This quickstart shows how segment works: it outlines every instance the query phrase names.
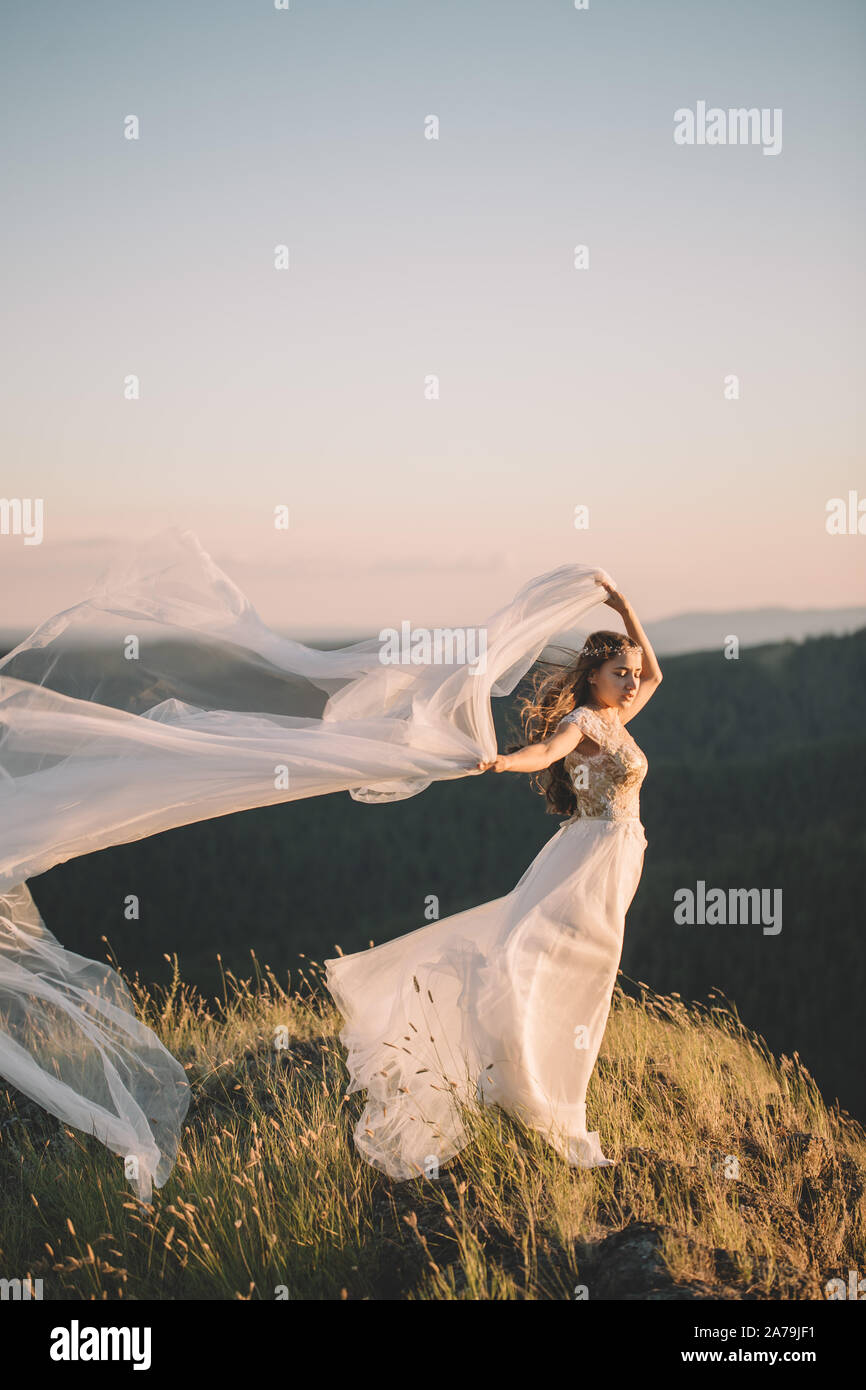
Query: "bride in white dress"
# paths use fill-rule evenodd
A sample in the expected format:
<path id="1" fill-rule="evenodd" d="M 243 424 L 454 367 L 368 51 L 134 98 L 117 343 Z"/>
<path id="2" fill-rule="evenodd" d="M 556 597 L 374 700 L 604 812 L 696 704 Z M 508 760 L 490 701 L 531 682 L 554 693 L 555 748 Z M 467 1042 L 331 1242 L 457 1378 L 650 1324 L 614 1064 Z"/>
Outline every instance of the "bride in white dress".
<path id="1" fill-rule="evenodd" d="M 623 615 L 629 637 L 604 630 L 591 634 L 575 663 L 536 687 L 534 700 L 524 700 L 524 725 L 530 741 L 518 751 L 477 763 L 478 771 L 534 773 L 552 811 L 568 817 L 509 894 L 369 950 L 325 961 L 327 984 L 345 1019 L 340 1036 L 348 1052 L 351 1091 L 366 1090 L 367 1103 L 354 1131 L 355 1145 L 367 1161 L 396 1179 L 438 1175 L 440 1166 L 468 1143 L 460 1105 L 496 1103 L 542 1134 L 573 1167 L 609 1165 L 596 1131 L 587 1132 L 586 1094 L 606 1025 L 622 949 L 625 916 L 640 880 L 646 840 L 639 816 L 639 789 L 648 769 L 646 759 L 625 726 L 658 688 L 663 673 L 628 601 L 606 583 L 609 604 Z"/>
<path id="2" fill-rule="evenodd" d="M 484 624 L 485 661 L 433 661 L 383 662 L 382 634 L 341 649 L 320 651 L 273 632 L 188 530 L 171 528 L 123 553 L 87 597 L 49 618 L 0 662 L 0 1076 L 66 1123 L 93 1135 L 119 1156 L 142 1201 L 167 1180 L 175 1161 L 191 1092 L 184 1067 L 137 1017 L 128 989 L 117 971 L 66 950 L 42 921 L 27 880 L 75 857 L 239 810 L 343 791 L 362 803 L 391 802 L 418 794 L 435 781 L 475 776 L 481 768 L 552 769 L 551 807 L 570 816 L 509 896 L 372 950 L 329 962 L 329 984 L 343 1011 L 353 1086 L 367 1088 L 369 1102 L 356 1139 L 364 1155 L 397 1177 L 410 1177 L 457 1152 L 464 1140 L 445 1093 L 423 1084 L 441 1054 L 455 1089 L 522 1109 L 530 1124 L 560 1127 L 566 1156 L 601 1163 L 597 1137 L 585 1134 L 584 1098 L 607 1014 L 621 943 L 624 914 L 638 881 L 645 841 L 637 816 L 637 790 L 646 764 L 624 727 L 662 678 L 645 635 L 608 574 L 589 565 L 569 564 L 530 580 Z M 601 601 L 622 613 L 630 642 L 615 652 L 588 654 L 539 698 L 527 751 L 498 758 L 490 700 L 510 694 L 556 636 L 572 630 Z M 91 907 L 83 894 L 72 907 L 84 919 Z M 571 791 L 560 776 L 565 767 L 577 774 Z"/>

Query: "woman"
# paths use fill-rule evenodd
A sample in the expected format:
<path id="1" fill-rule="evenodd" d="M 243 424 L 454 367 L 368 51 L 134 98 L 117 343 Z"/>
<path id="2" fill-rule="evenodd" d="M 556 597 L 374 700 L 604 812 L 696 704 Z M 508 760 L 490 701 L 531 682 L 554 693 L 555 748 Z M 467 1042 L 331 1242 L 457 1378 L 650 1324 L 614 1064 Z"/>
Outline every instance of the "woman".
<path id="1" fill-rule="evenodd" d="M 594 707 L 566 726 L 543 754 L 573 756 L 584 733 L 591 795 L 602 795 L 629 742 L 610 717 L 631 718 L 661 676 L 641 629 L 605 571 L 572 563 L 531 580 L 483 626 L 484 660 L 385 662 L 381 636 L 327 652 L 306 647 L 267 628 L 244 595 L 188 531 L 174 527 L 123 553 L 85 599 L 44 622 L 0 662 L 0 1076 L 67 1123 L 95 1136 L 122 1158 L 142 1200 L 165 1182 L 175 1161 L 190 1092 L 184 1068 L 137 1018 L 127 989 L 117 972 L 65 950 L 42 921 L 26 881 L 74 857 L 240 810 L 347 790 L 358 802 L 390 802 L 416 795 L 435 781 L 465 777 L 498 760 L 490 700 L 511 693 L 555 635 L 574 628 L 602 600 L 618 608 L 645 661 L 620 667 L 597 654 L 584 660 L 539 707 L 533 739 L 588 695 Z M 444 1129 L 440 1145 L 415 1133 L 400 1085 L 409 1063 L 393 1066 L 394 1050 L 413 1040 L 415 1005 L 440 1008 L 439 1042 L 453 1061 L 468 1058 L 474 1085 L 517 1101 L 525 1091 L 540 1123 L 567 1108 L 570 1138 L 584 1139 L 578 1117 L 607 1006 L 599 1003 L 615 972 L 622 915 L 637 879 L 642 836 L 638 822 L 571 823 L 546 847 L 512 895 L 371 951 L 329 962 L 329 983 L 344 1012 L 354 1086 L 367 1086 L 371 1100 L 357 1140 L 365 1155 L 396 1176 L 411 1176 L 459 1149 L 463 1134 L 435 1092 L 423 1097 Z M 559 986 L 544 974 L 551 961 L 567 959 L 573 972 L 567 1066 L 551 1064 L 538 1017 Z M 595 884 L 608 894 L 600 918 L 571 911 L 566 896 L 588 897 Z M 548 789 L 554 809 L 569 812 L 560 779 Z M 432 1026 L 422 1041 L 436 1066 Z M 74 908 L 83 917 L 90 907 L 82 897 Z M 577 980 L 597 981 L 576 996 Z M 641 672 L 641 693 L 626 701 Z M 546 1109 L 540 1092 L 555 1087 Z"/>
<path id="2" fill-rule="evenodd" d="M 438 1175 L 439 1167 L 468 1142 L 459 1107 L 476 1102 L 498 1104 L 538 1131 L 575 1167 L 608 1165 L 596 1131 L 586 1132 L 586 1092 L 605 1028 L 622 948 L 624 919 L 639 882 L 646 842 L 639 816 L 639 789 L 647 769 L 646 759 L 625 727 L 662 682 L 661 669 L 632 607 L 610 583 L 600 580 L 609 595 L 605 602 L 623 616 L 628 636 L 606 631 L 593 632 L 574 663 L 538 686 L 522 712 L 528 743 L 517 752 L 477 762 L 477 771 L 537 773 L 551 811 L 568 817 L 507 896 L 436 923 L 376 948 L 325 962 L 327 986 L 342 1012 L 352 1091 L 367 1089 L 367 1104 L 355 1130 L 355 1144 L 367 1161 L 397 1179 Z"/>

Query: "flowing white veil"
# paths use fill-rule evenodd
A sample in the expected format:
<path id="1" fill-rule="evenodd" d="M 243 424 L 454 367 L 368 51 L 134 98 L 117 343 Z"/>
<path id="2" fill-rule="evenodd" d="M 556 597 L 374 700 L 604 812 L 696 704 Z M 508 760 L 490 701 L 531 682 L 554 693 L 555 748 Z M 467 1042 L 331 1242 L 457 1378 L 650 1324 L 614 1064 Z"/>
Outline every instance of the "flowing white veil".
<path id="1" fill-rule="evenodd" d="M 417 794 L 435 781 L 466 776 L 497 752 L 490 699 L 508 694 L 556 635 L 573 629 L 607 594 L 600 581 L 615 582 L 597 567 L 567 564 L 527 583 L 512 601 L 473 631 L 484 635 L 470 661 L 455 629 L 435 660 L 421 649 L 419 662 L 386 663 L 380 637 L 324 652 L 285 639 L 264 625 L 244 595 L 207 555 L 191 532 L 173 528 L 142 544 L 108 571 L 86 600 L 50 618 L 0 662 L 0 1075 L 59 1118 L 97 1137 L 126 1161 L 126 1171 L 145 1202 L 173 1168 L 190 1093 L 184 1069 L 135 1015 L 130 993 L 115 970 L 64 950 L 43 924 L 25 881 L 76 856 L 235 811 L 344 790 L 361 801 L 397 800 Z"/>

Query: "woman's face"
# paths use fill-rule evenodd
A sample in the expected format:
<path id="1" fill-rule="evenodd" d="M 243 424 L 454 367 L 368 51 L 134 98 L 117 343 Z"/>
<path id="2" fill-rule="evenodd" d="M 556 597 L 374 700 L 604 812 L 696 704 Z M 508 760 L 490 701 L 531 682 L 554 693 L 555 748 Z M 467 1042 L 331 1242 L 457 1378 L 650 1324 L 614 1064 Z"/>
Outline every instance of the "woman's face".
<path id="1" fill-rule="evenodd" d="M 641 653 L 633 650 L 628 650 L 606 661 L 595 671 L 590 673 L 588 679 L 590 691 L 599 705 L 627 710 L 632 704 L 640 686 L 641 666 Z"/>

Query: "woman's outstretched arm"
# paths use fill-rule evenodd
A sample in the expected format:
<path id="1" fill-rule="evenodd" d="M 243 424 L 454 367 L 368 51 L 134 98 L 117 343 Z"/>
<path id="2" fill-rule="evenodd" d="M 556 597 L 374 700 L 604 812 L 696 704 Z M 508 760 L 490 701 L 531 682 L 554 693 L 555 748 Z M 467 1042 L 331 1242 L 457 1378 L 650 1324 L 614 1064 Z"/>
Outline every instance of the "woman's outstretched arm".
<path id="1" fill-rule="evenodd" d="M 584 736 L 575 723 L 569 723 L 566 727 L 543 740 L 525 746 L 514 753 L 499 755 L 492 761 L 477 763 L 477 771 L 513 772 L 526 773 L 543 770 L 572 751 Z"/>

